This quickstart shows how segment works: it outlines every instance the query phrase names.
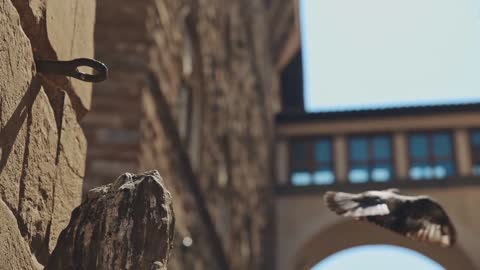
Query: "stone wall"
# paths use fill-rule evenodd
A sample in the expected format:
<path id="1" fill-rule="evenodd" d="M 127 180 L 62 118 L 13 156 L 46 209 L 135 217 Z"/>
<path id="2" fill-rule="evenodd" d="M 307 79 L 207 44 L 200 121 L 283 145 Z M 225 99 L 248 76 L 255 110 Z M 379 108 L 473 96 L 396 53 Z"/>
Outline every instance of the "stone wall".
<path id="1" fill-rule="evenodd" d="M 96 58 L 107 63 L 111 74 L 109 81 L 95 85 L 92 109 L 83 122 L 89 144 L 85 190 L 126 171 L 138 172 L 157 168 L 164 177 L 173 196 L 176 216 L 176 241 L 169 269 L 271 269 L 273 249 L 272 159 L 273 115 L 278 109 L 277 73 L 272 60 L 268 18 L 269 12 L 263 1 L 245 0 L 224 1 L 216 0 L 142 0 L 138 1 L 116 0 L 105 0 L 98 3 L 95 36 Z M 181 244 L 188 236 L 194 240 L 192 245 Z"/>
<path id="2" fill-rule="evenodd" d="M 86 141 L 78 121 L 89 109 L 91 88 L 89 84 L 65 78 L 38 74 L 35 67 L 34 58 L 60 59 L 64 60 L 80 57 L 93 58 L 93 39 L 95 0 L 62 1 L 58 0 L 34 0 L 30 1 L 10 0 L 0 0 L 0 60 L 0 144 L 0 220 L 0 269 L 36 269 L 46 262 L 55 245 L 60 232 L 67 224 L 70 217 L 71 210 L 80 203 L 84 172 L 86 149 Z"/>
<path id="3" fill-rule="evenodd" d="M 271 39 L 270 46 L 275 64 L 276 68 L 279 70 L 284 69 L 286 66 L 298 52 L 301 48 L 300 13 L 300 0 L 272 0 L 269 5 L 269 25 L 276 26 L 272 28 L 270 35 Z"/>

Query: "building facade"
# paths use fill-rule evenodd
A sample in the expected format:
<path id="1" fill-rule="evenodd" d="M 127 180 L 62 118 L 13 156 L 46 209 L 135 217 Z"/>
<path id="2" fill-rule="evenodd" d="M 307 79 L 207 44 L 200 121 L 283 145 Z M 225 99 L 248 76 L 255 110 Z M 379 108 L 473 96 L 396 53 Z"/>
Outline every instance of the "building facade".
<path id="1" fill-rule="evenodd" d="M 98 185 L 108 183 L 125 171 L 138 172 L 158 168 L 173 193 L 176 217 L 176 242 L 169 269 L 255 269 L 308 270 L 316 263 L 337 251 L 363 244 L 394 244 L 414 249 L 434 259 L 449 269 L 478 269 L 480 263 L 475 255 L 480 221 L 475 212 L 480 190 L 477 186 L 480 161 L 479 150 L 480 105 L 472 104 L 310 114 L 304 113 L 298 1 L 287 0 L 253 1 L 177 1 L 142 0 L 137 2 L 107 0 L 97 4 L 95 31 L 96 58 L 110 66 L 110 80 L 94 86 L 92 110 L 82 122 L 89 144 L 84 191 Z M 459 243 L 455 249 L 438 249 L 413 242 L 372 226 L 350 222 L 333 215 L 323 206 L 322 195 L 327 190 L 357 191 L 398 187 L 405 193 L 431 195 L 445 205 L 459 231 Z"/>
<path id="2" fill-rule="evenodd" d="M 330 255 L 351 247 L 372 244 L 388 244 L 406 247 L 422 253 L 443 265 L 447 269 L 480 269 L 480 260 L 476 255 L 479 248 L 480 220 L 476 209 L 480 201 L 480 193 L 478 165 L 480 116 L 480 104 L 467 104 L 313 113 L 304 113 L 300 35 L 298 23 L 298 1 L 291 1 L 295 8 L 281 9 L 283 3 L 278 3 L 279 17 L 291 19 L 282 39 L 286 41 L 284 49 L 278 58 L 282 112 L 276 116 L 275 177 L 275 211 L 276 237 L 275 270 L 307 270 Z M 454 249 L 442 249 L 415 242 L 369 224 L 359 223 L 336 216 L 325 207 L 322 197 L 326 190 L 357 192 L 373 189 L 383 189 L 397 187 L 404 193 L 413 195 L 422 194 L 429 195 L 441 203 L 450 215 L 458 231 L 458 243 Z"/>
<path id="3" fill-rule="evenodd" d="M 265 1 L 178 1 L 143 0 L 139 1 L 107 1 L 97 3 L 95 38 L 96 58 L 109 66 L 110 80 L 94 86 L 92 109 L 83 121 L 88 143 L 86 176 L 84 190 L 110 182 L 125 171 L 138 172 L 155 169 L 160 171 L 173 195 L 176 218 L 176 242 L 168 269 L 273 269 L 273 166 L 274 116 L 280 109 L 278 89 L 278 75 L 273 54 L 283 48 L 270 48 L 270 4 Z"/>
<path id="4" fill-rule="evenodd" d="M 432 258 L 448 269 L 477 269 L 480 265 L 475 251 L 479 248 L 478 235 L 479 218 L 476 209 L 480 194 L 478 165 L 480 110 L 479 104 L 464 104 L 360 111 L 307 114 L 280 114 L 277 119 L 277 166 L 276 213 L 278 250 L 277 261 L 278 269 L 309 269 L 321 260 L 334 253 L 350 247 L 367 244 L 390 244 L 403 246 L 420 252 Z M 323 205 L 322 196 L 326 190 L 335 190 L 357 192 L 373 189 L 385 189 L 395 187 L 405 193 L 414 195 L 423 194 L 430 195 L 445 207 L 458 230 L 458 243 L 454 249 L 444 249 L 417 243 L 370 225 L 353 222 L 336 216 Z"/>

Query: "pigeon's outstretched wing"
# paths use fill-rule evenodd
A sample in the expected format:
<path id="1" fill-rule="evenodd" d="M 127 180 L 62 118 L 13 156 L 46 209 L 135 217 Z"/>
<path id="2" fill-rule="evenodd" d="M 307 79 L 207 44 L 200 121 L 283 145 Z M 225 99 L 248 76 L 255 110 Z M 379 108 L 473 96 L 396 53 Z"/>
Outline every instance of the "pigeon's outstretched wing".
<path id="1" fill-rule="evenodd" d="M 380 196 L 367 196 L 363 194 L 355 194 L 340 192 L 333 192 L 329 191 L 324 195 L 324 199 L 328 208 L 332 211 L 340 215 L 353 217 L 357 219 L 361 217 L 381 215 L 388 215 L 390 212 L 386 200 Z"/>
<path id="2" fill-rule="evenodd" d="M 399 195 L 397 190 L 386 190 L 384 191 L 369 191 L 358 194 L 353 194 L 341 192 L 327 192 L 324 197 L 327 207 L 334 212 L 340 215 L 352 217 L 357 220 L 363 220 L 368 221 L 418 241 L 426 242 L 439 245 L 445 247 L 449 247 L 454 245 L 456 238 L 456 233 L 453 225 L 448 216 L 441 206 L 431 199 L 425 196 L 420 196 L 416 197 Z"/>

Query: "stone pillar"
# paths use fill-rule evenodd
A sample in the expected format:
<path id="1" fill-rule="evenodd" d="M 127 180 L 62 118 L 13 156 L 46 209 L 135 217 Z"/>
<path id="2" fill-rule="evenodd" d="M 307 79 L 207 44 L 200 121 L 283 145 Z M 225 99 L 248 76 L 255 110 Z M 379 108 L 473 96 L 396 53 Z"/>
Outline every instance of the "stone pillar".
<path id="1" fill-rule="evenodd" d="M 468 176 L 472 174 L 471 146 L 469 141 L 469 137 L 468 130 L 464 129 L 459 129 L 454 131 L 454 148 L 457 166 L 458 166 L 458 174 L 461 176 Z"/>
<path id="2" fill-rule="evenodd" d="M 407 138 L 405 133 L 401 132 L 394 133 L 393 140 L 394 165 L 396 173 L 396 178 L 400 180 L 405 180 L 409 178 L 408 169 L 409 164 L 408 161 L 408 143 Z"/>
<path id="3" fill-rule="evenodd" d="M 348 169 L 347 165 L 348 161 L 348 156 L 347 141 L 345 136 L 342 135 L 334 137 L 334 160 L 335 172 L 337 181 L 342 182 L 346 182 L 348 179 Z"/>
<path id="4" fill-rule="evenodd" d="M 277 180 L 276 183 L 280 185 L 287 185 L 289 181 L 289 161 L 288 144 L 286 140 L 279 140 L 276 144 L 276 176 Z"/>

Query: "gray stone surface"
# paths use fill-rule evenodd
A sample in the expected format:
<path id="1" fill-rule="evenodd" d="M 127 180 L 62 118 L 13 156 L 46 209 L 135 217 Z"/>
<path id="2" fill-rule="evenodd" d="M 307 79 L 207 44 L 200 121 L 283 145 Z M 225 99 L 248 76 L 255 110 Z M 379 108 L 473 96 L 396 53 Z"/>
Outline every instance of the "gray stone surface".
<path id="1" fill-rule="evenodd" d="M 156 269 L 165 270 L 173 240 L 174 218 L 171 194 L 164 187 L 163 180 L 157 171 L 150 171 L 140 175 L 126 173 L 117 178 L 113 183 L 90 190 L 85 201 L 73 211 L 70 222 L 65 230 L 61 233 L 56 247 L 45 270 L 76 269 L 132 269 L 145 270 Z"/>

